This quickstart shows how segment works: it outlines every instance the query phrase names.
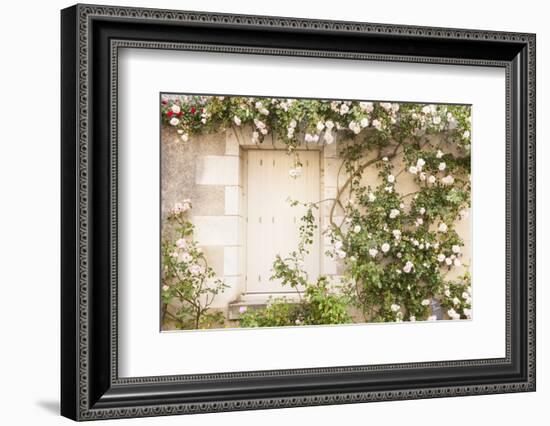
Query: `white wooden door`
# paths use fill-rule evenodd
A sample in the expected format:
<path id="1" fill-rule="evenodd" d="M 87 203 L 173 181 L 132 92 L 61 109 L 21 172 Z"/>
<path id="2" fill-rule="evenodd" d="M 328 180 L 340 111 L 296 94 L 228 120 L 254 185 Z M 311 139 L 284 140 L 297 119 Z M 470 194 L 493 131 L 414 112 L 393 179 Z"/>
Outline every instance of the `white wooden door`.
<path id="1" fill-rule="evenodd" d="M 247 186 L 247 229 L 246 286 L 248 294 L 260 294 L 295 293 L 290 287 L 283 287 L 278 280 L 271 281 L 273 261 L 278 253 L 284 258 L 291 252 L 297 249 L 300 221 L 306 210 L 303 206 L 292 207 L 288 200 L 291 199 L 303 202 L 315 202 L 320 200 L 319 151 L 300 151 L 300 159 L 303 164 L 301 176 L 295 179 L 288 174 L 292 164 L 292 158 L 285 151 L 269 150 L 249 150 L 248 155 Z M 320 256 L 319 229 L 317 229 L 316 236 L 304 263 L 304 268 L 308 273 L 310 282 L 316 280 L 319 274 Z M 316 222 L 319 226 L 319 213 L 315 210 Z"/>

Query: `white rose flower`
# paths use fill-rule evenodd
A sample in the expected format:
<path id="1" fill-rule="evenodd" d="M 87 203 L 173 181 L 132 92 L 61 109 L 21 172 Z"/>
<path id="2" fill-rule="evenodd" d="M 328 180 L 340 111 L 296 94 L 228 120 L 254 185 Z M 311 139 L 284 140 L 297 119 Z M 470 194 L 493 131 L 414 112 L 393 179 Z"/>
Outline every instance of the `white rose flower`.
<path id="1" fill-rule="evenodd" d="M 316 127 L 318 131 L 322 131 L 324 128 L 325 127 L 322 121 L 319 121 L 316 126 Z"/>
<path id="2" fill-rule="evenodd" d="M 441 223 L 438 228 L 439 232 L 444 233 L 446 233 L 448 229 L 448 227 L 445 223 Z"/>
<path id="3" fill-rule="evenodd" d="M 346 252 L 345 252 L 341 250 L 337 252 L 337 254 L 340 259 L 344 259 L 346 256 Z"/>
<path id="4" fill-rule="evenodd" d="M 297 167 L 289 170 L 289 175 L 294 178 L 296 178 L 300 176 L 302 171 L 302 169 L 301 167 Z"/>
<path id="5" fill-rule="evenodd" d="M 463 310 L 464 315 L 469 319 L 471 319 L 471 309 L 465 308 Z"/>
<path id="6" fill-rule="evenodd" d="M 241 124 L 241 119 L 237 116 L 235 115 L 233 118 L 234 123 L 238 126 L 242 125 Z"/>
<path id="7" fill-rule="evenodd" d="M 355 227 L 353 229 L 354 233 L 359 233 L 361 230 L 361 226 L 359 225 L 355 225 Z"/>
<path id="8" fill-rule="evenodd" d="M 421 110 L 423 114 L 428 114 L 432 111 L 431 110 L 429 106 L 424 106 Z"/>
<path id="9" fill-rule="evenodd" d="M 466 292 L 463 292 L 461 296 L 462 296 L 463 299 L 468 299 L 470 296 L 470 294 Z"/>
<path id="10" fill-rule="evenodd" d="M 408 170 L 411 174 L 417 174 L 418 170 L 416 166 L 410 166 Z"/>
<path id="11" fill-rule="evenodd" d="M 438 253 L 437 259 L 439 263 L 440 261 L 440 263 L 444 261 L 445 259 L 445 255 L 441 253 L 439 255 Z"/>
<path id="12" fill-rule="evenodd" d="M 331 130 L 334 126 L 334 125 L 333 121 L 329 120 L 328 119 L 325 123 L 326 128 L 329 130 Z"/>
<path id="13" fill-rule="evenodd" d="M 361 131 L 361 127 L 360 126 L 357 122 L 353 121 L 351 121 L 348 125 L 349 129 L 354 133 L 357 134 Z"/>
<path id="14" fill-rule="evenodd" d="M 415 222 L 415 225 L 418 227 L 422 225 L 423 223 L 423 219 L 420 217 L 418 217 Z"/>
<path id="15" fill-rule="evenodd" d="M 430 299 L 425 299 L 421 301 L 421 305 L 426 306 L 430 305 Z"/>
<path id="16" fill-rule="evenodd" d="M 444 171 L 446 168 L 446 163 L 444 162 L 440 162 L 438 166 L 438 170 L 440 171 Z"/>
<path id="17" fill-rule="evenodd" d="M 445 263 L 449 266 L 451 266 L 453 262 L 451 258 L 448 257 L 445 259 Z"/>
<path id="18" fill-rule="evenodd" d="M 463 134 L 463 139 L 466 139 L 470 137 L 470 133 L 467 129 Z"/>
<path id="19" fill-rule="evenodd" d="M 415 322 L 416 321 L 416 317 L 413 315 L 409 317 L 409 321 L 411 322 Z"/>
<path id="20" fill-rule="evenodd" d="M 335 251 L 336 250 L 340 250 L 342 248 L 343 244 L 341 241 L 336 241 L 334 244 Z"/>
<path id="21" fill-rule="evenodd" d="M 324 141 L 329 145 L 333 143 L 334 142 L 334 138 L 332 134 L 332 133 L 327 131 L 324 135 Z"/>
<path id="22" fill-rule="evenodd" d="M 386 162 L 390 160 L 387 158 L 389 157 L 385 156 L 381 159 Z"/>
<path id="23" fill-rule="evenodd" d="M 439 116 L 434 116 L 433 119 L 433 123 L 437 125 L 441 123 L 441 117 Z"/>
<path id="24" fill-rule="evenodd" d="M 368 127 L 369 123 L 369 120 L 366 118 L 362 118 L 360 122 L 361 127 L 365 128 Z"/>
<path id="25" fill-rule="evenodd" d="M 369 202 L 374 202 L 376 200 L 376 196 L 371 192 L 368 193 L 368 198 Z"/>
<path id="26" fill-rule="evenodd" d="M 189 267 L 189 272 L 193 275 L 198 275 L 202 273 L 203 272 L 203 268 L 199 265 L 194 264 Z"/>
<path id="27" fill-rule="evenodd" d="M 162 288 L 163 291 L 168 291 L 170 287 L 167 285 L 163 285 Z"/>
<path id="28" fill-rule="evenodd" d="M 455 320 L 459 320 L 460 318 L 460 314 L 459 314 L 452 308 L 448 310 L 447 313 L 451 319 Z"/>
<path id="29" fill-rule="evenodd" d="M 416 163 L 417 168 L 421 169 L 425 164 L 425 160 L 421 158 L 420 157 L 417 161 L 417 165 Z"/>
<path id="30" fill-rule="evenodd" d="M 396 312 L 400 310 L 400 305 L 396 304 L 392 304 L 390 307 L 391 311 Z"/>
<path id="31" fill-rule="evenodd" d="M 419 175 L 419 179 L 422 181 L 425 181 L 426 179 L 426 174 L 425 172 L 421 172 Z"/>
<path id="32" fill-rule="evenodd" d="M 431 175 L 428 178 L 428 183 L 433 184 L 437 181 L 436 180 L 435 176 Z"/>
<path id="33" fill-rule="evenodd" d="M 384 189 L 386 192 L 391 193 L 393 192 L 393 188 L 390 184 L 390 186 L 386 186 Z"/>
<path id="34" fill-rule="evenodd" d="M 406 273 L 410 273 L 411 271 L 414 267 L 413 263 L 409 261 L 408 260 L 403 268 L 403 271 Z"/>
<path id="35" fill-rule="evenodd" d="M 181 110 L 180 106 L 176 104 L 172 105 L 171 109 L 173 113 L 178 114 Z"/>
<path id="36" fill-rule="evenodd" d="M 265 128 L 266 127 L 265 122 L 264 124 L 261 120 L 255 119 L 254 118 L 254 123 L 257 128 L 260 129 L 260 130 Z"/>
<path id="37" fill-rule="evenodd" d="M 454 297 L 453 300 L 453 305 L 455 305 L 455 306 L 460 304 L 460 300 L 456 297 Z"/>
<path id="38" fill-rule="evenodd" d="M 297 121 L 294 119 L 292 119 L 289 124 L 290 127 L 295 128 L 297 125 Z M 328 123 L 327 124 L 328 126 Z"/>
<path id="39" fill-rule="evenodd" d="M 374 258 L 378 254 L 378 250 L 375 248 L 371 248 L 370 250 L 369 248 L 369 252 L 368 250 L 370 256 Z"/>
<path id="40" fill-rule="evenodd" d="M 382 252 L 387 253 L 390 249 L 390 245 L 387 243 L 383 243 L 381 247 Z"/>
<path id="41" fill-rule="evenodd" d="M 394 176 L 390 174 L 390 175 L 387 176 L 387 181 L 390 183 L 394 183 L 395 181 L 395 176 Z"/>
<path id="42" fill-rule="evenodd" d="M 427 210 L 423 207 L 422 206 L 419 210 L 419 213 L 422 215 L 424 215 L 426 211 Z"/>
<path id="43" fill-rule="evenodd" d="M 460 259 L 456 258 L 453 262 L 455 267 L 461 267 L 462 264 L 461 263 Z"/>
<path id="44" fill-rule="evenodd" d="M 381 130 L 382 126 L 382 124 L 380 120 L 376 119 L 375 118 L 372 122 L 373 128 L 374 126 L 377 130 Z"/>
<path id="45" fill-rule="evenodd" d="M 188 134 L 185 133 L 180 136 L 180 137 L 183 142 L 187 142 L 189 139 L 189 138 Z"/>
<path id="46" fill-rule="evenodd" d="M 374 108 L 374 107 L 372 102 L 359 102 L 359 105 L 362 110 L 367 112 L 368 113 L 372 112 Z"/>
<path id="47" fill-rule="evenodd" d="M 452 175 L 449 175 L 441 179 L 441 182 L 445 185 L 450 185 L 454 183 L 454 179 Z"/>
<path id="48" fill-rule="evenodd" d="M 395 239 L 398 240 L 401 238 L 401 231 L 396 229 L 392 231 L 392 233 Z"/>
<path id="49" fill-rule="evenodd" d="M 180 122 L 180 120 L 178 118 L 174 117 L 168 122 L 173 126 L 177 126 Z"/>
<path id="50" fill-rule="evenodd" d="M 436 158 L 440 159 L 441 158 L 443 157 L 444 153 L 440 150 L 438 149 L 437 153 L 436 154 Z"/>
<path id="51" fill-rule="evenodd" d="M 349 106 L 346 104 L 342 104 L 340 108 L 340 114 L 343 115 L 348 113 L 349 111 Z"/>
<path id="52" fill-rule="evenodd" d="M 391 209 L 389 215 L 390 218 L 393 219 L 397 217 L 400 213 L 401 212 L 397 209 Z"/>
<path id="53" fill-rule="evenodd" d="M 460 246 L 458 245 L 453 245 L 452 247 L 452 251 L 455 253 L 459 253 L 461 250 Z"/>

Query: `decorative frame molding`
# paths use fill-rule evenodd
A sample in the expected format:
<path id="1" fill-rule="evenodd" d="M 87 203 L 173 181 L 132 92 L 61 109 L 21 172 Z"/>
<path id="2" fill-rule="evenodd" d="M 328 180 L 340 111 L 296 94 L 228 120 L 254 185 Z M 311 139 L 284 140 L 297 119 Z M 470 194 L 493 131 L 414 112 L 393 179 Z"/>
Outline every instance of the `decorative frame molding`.
<path id="1" fill-rule="evenodd" d="M 76 420 L 145 416 L 423 398 L 528 391 L 535 391 L 535 40 L 533 34 L 315 20 L 83 5 L 62 10 L 62 414 Z M 504 67 L 506 71 L 506 242 L 506 358 L 402 364 L 135 378 L 119 378 L 117 371 L 117 125 L 118 49 L 123 47 L 227 52 L 243 54 L 288 55 L 347 59 Z M 226 44 L 216 43 L 203 31 L 213 27 L 232 36 Z M 305 34 L 314 34 L 332 43 L 334 50 L 299 38 Z M 411 387 L 412 375 L 426 374 L 427 385 Z M 223 386 L 237 379 L 244 384 L 238 392 L 224 391 Z M 255 46 L 247 36 L 251 33 L 264 36 Z M 405 46 L 415 46 L 416 55 L 406 54 Z M 470 384 L 455 384 L 459 378 Z M 361 51 L 356 46 L 369 42 Z M 173 28 L 182 30 L 177 37 Z"/>

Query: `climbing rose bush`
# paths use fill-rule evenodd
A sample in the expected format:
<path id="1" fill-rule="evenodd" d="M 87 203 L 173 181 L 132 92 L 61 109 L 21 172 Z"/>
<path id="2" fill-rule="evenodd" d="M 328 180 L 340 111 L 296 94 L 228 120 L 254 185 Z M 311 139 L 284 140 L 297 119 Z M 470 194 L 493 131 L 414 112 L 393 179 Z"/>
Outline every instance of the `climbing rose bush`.
<path id="1" fill-rule="evenodd" d="M 202 250 L 193 238 L 194 227 L 187 216 L 192 206 L 190 200 L 187 199 L 180 203 L 176 203 L 168 215 L 163 230 L 162 253 L 162 283 L 161 296 L 163 304 L 163 323 L 170 322 L 177 328 L 184 329 L 210 328 L 214 325 L 219 326 L 224 324 L 224 318 L 222 313 L 213 311 L 210 308 L 217 295 L 225 290 L 227 286 L 224 282 L 216 277 Z"/>

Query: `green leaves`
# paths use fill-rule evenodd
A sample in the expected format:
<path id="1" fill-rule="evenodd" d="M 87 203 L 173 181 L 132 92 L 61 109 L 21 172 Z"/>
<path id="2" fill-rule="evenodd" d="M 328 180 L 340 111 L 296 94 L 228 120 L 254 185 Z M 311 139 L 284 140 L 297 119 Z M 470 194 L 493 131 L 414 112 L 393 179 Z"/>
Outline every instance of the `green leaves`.
<path id="1" fill-rule="evenodd" d="M 345 295 L 336 293 L 331 291 L 326 278 L 322 277 L 314 284 L 309 284 L 306 289 L 303 300 L 291 301 L 285 298 L 272 299 L 266 307 L 248 310 L 241 315 L 240 322 L 240 327 L 266 327 L 312 325 L 343 324 L 353 322 L 352 318 L 349 312 L 349 300 Z"/>

